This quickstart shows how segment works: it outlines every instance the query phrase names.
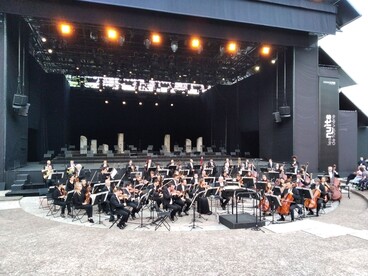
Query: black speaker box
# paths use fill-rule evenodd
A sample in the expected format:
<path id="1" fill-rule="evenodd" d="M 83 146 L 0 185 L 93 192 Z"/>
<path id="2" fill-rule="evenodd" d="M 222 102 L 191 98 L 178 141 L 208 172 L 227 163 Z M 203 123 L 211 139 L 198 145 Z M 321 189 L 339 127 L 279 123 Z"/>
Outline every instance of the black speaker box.
<path id="1" fill-rule="evenodd" d="M 14 94 L 13 99 L 13 108 L 19 108 L 26 107 L 28 102 L 28 96 L 20 94 Z"/>
<path id="2" fill-rule="evenodd" d="M 290 117 L 290 106 L 283 106 L 279 107 L 280 116 L 283 117 Z"/>
<path id="3" fill-rule="evenodd" d="M 278 123 L 280 123 L 282 120 L 280 114 L 280 112 L 274 112 L 273 114 L 275 122 Z"/>

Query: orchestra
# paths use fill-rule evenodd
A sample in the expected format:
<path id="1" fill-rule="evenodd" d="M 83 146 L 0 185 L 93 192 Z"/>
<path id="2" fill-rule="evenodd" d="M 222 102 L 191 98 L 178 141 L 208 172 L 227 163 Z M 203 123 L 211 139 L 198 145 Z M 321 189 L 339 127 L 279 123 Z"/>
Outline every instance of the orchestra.
<path id="1" fill-rule="evenodd" d="M 212 201 L 209 209 L 209 196 L 211 195 L 218 200 L 221 209 L 229 211 L 226 207 L 240 202 L 241 198 L 234 193 L 247 191 L 249 200 L 258 199 L 256 206 L 264 216 L 279 214 L 278 222 L 286 221 L 286 216 L 290 216 L 290 221 L 294 221 L 296 213 L 300 217 L 304 207 L 308 212 L 308 216 L 319 216 L 321 208 L 326 208 L 326 201 L 341 199 L 341 194 L 334 195 L 339 191 L 339 176 L 336 170 L 336 165 L 329 166 L 326 175 L 313 179 L 308 170 L 308 163 L 301 166 L 294 155 L 290 164 L 275 163 L 271 158 L 265 162 L 261 171 L 252 160 L 237 158 L 237 165 L 233 166 L 230 158 L 226 159 L 222 170 L 218 170 L 213 158 L 206 162 L 203 155 L 196 166 L 195 160 L 190 159 L 182 170 L 180 163 L 173 159 L 162 169 L 149 158 L 140 171 L 131 159 L 118 175 L 118 180 L 111 180 L 109 163 L 105 159 L 97 172 L 99 183 L 93 183 L 81 164 L 74 164 L 73 159 L 65 171 L 67 177 L 65 185 L 57 184 L 52 194 L 55 204 L 61 206 L 61 216 L 65 218 L 65 209 L 68 208 L 68 215 L 72 217 L 71 204 L 77 209 L 85 209 L 88 217 L 88 221 L 93 223 L 93 193 L 102 192 L 107 192 L 106 198 L 98 204 L 98 211 L 110 216 L 109 222 L 116 221 L 119 228 L 124 230 L 129 219 L 135 219 L 137 214 L 147 204 L 151 204 L 150 210 L 158 212 L 162 209 L 170 211 L 170 220 L 173 222 L 184 214 L 189 217 L 189 210 L 195 206 L 199 214 L 212 215 Z M 310 190 L 311 198 L 305 198 L 299 194 L 299 188 Z M 48 160 L 42 174 L 53 171 L 50 159 Z M 74 191 L 71 202 L 66 202 L 66 196 L 69 191 Z M 277 197 L 280 202 L 279 206 L 269 200 L 270 196 Z M 117 215 L 119 220 L 114 220 Z M 332 179 L 336 179 L 335 184 Z"/>

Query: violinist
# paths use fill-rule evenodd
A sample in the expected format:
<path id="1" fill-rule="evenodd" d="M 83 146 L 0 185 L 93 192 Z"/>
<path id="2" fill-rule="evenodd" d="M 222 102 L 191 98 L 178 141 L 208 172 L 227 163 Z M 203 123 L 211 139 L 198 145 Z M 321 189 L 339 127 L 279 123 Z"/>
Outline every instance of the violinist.
<path id="1" fill-rule="evenodd" d="M 68 192 L 74 190 L 74 186 L 76 181 L 76 178 L 74 174 L 72 175 L 68 178 L 68 180 L 66 184 L 66 191 Z"/>
<path id="2" fill-rule="evenodd" d="M 79 182 L 78 181 L 75 185 L 74 189 L 73 200 L 73 204 L 76 210 L 77 209 L 84 209 L 86 212 L 88 217 L 88 221 L 91 223 L 94 223 L 93 218 L 93 209 L 92 205 L 87 203 L 85 199 L 85 195 L 81 193 L 82 189 L 82 184 Z"/>
<path id="3" fill-rule="evenodd" d="M 100 175 L 99 180 L 101 183 L 105 182 L 105 180 L 109 177 L 110 177 L 109 167 L 102 167 L 100 170 Z"/>
<path id="4" fill-rule="evenodd" d="M 302 214 L 302 208 L 298 205 L 300 202 L 300 197 L 298 189 L 296 189 L 295 185 L 289 181 L 285 183 L 285 188 L 281 196 L 282 200 L 287 198 L 288 195 L 291 195 L 293 199 L 293 201 L 288 203 L 290 203 L 290 208 L 289 210 L 291 218 L 291 221 L 294 221 L 294 209 L 298 209 L 298 213 L 301 214 Z M 279 217 L 278 221 L 285 221 L 285 218 L 283 214 L 280 214 L 280 219 Z"/>
<path id="5" fill-rule="evenodd" d="M 219 176 L 218 180 L 215 184 L 215 185 L 213 186 L 218 187 L 217 193 L 219 196 L 220 204 L 223 210 L 226 210 L 226 206 L 230 200 L 230 198 L 228 197 L 223 197 L 221 192 L 224 188 L 226 184 L 223 176 Z"/>
<path id="6" fill-rule="evenodd" d="M 170 216 L 171 221 L 174 222 L 175 217 L 176 213 L 182 212 L 181 211 L 182 207 L 174 202 L 174 200 L 176 196 L 175 188 L 174 184 L 170 182 L 170 183 L 167 184 L 165 188 L 163 188 L 163 204 L 164 208 L 171 209 Z"/>
<path id="7" fill-rule="evenodd" d="M 108 178 L 105 180 L 105 184 L 104 186 L 101 190 L 101 192 L 108 192 L 106 199 L 106 201 L 103 201 L 101 204 L 101 206 L 103 210 L 106 214 L 110 214 L 111 213 L 110 206 L 110 200 L 114 192 L 114 189 L 112 184 L 111 186 L 111 182 L 110 178 Z"/>
<path id="8" fill-rule="evenodd" d="M 163 196 L 162 191 L 162 186 L 161 186 L 158 178 L 156 178 L 153 183 L 152 200 L 155 201 L 155 205 L 156 211 L 159 210 L 163 200 L 162 201 Z"/>
<path id="9" fill-rule="evenodd" d="M 212 174 L 215 175 L 217 174 L 217 167 L 214 161 L 212 160 L 214 159 L 210 159 L 210 161 L 206 164 L 206 168 L 212 169 Z"/>
<path id="10" fill-rule="evenodd" d="M 76 177 L 80 180 L 81 180 L 85 178 L 86 178 L 86 174 L 84 169 L 82 165 L 81 164 L 77 164 L 76 166 L 75 164 L 75 169 L 74 173 Z"/>
<path id="11" fill-rule="evenodd" d="M 111 195 L 110 204 L 111 208 L 116 215 L 120 216 L 120 219 L 117 225 L 120 229 L 124 229 L 127 225 L 126 224 L 128 220 L 130 215 L 130 211 L 129 210 L 125 208 L 125 206 L 123 202 L 126 198 L 126 195 L 123 194 L 123 189 L 121 188 L 117 188 L 112 196 Z M 111 214 L 110 217 L 110 221 L 114 220 L 113 214 Z"/>
<path id="12" fill-rule="evenodd" d="M 319 212 L 321 207 L 323 203 L 323 198 L 325 197 L 326 193 L 325 186 L 321 183 L 325 183 L 326 182 L 325 177 L 322 177 L 320 181 L 319 178 L 316 178 L 313 184 L 312 183 L 310 188 L 311 188 L 313 192 L 313 195 L 319 194 L 320 195 L 313 199 L 316 200 L 316 216 L 319 216 Z M 312 209 L 307 207 L 307 211 L 308 209 L 309 211 L 308 215 L 314 215 L 314 213 Z"/>
<path id="13" fill-rule="evenodd" d="M 52 196 L 55 205 L 61 206 L 61 217 L 65 217 L 65 208 L 67 207 L 68 212 L 68 216 L 72 217 L 72 215 L 70 203 L 66 201 L 67 197 L 67 193 L 64 188 L 62 184 L 58 183 L 56 183 L 55 186 L 55 188 L 52 194 Z"/>
<path id="14" fill-rule="evenodd" d="M 90 204 L 91 203 L 91 199 L 90 197 L 92 189 L 89 183 L 88 184 L 85 178 L 84 178 L 82 179 L 81 180 L 82 188 L 81 192 L 84 196 L 86 201 L 86 203 Z"/>
<path id="15" fill-rule="evenodd" d="M 180 184 L 176 187 L 176 190 L 180 193 L 180 197 L 181 196 L 179 200 L 183 202 L 183 206 L 182 211 L 183 209 L 184 214 L 188 216 L 189 215 L 188 213 L 190 206 L 192 202 L 187 196 L 188 190 L 187 186 L 187 182 L 186 179 L 183 179 Z M 180 203 L 179 205 L 181 205 Z"/>
<path id="16" fill-rule="evenodd" d="M 200 214 L 204 214 L 211 215 L 212 213 L 209 208 L 209 205 L 207 197 L 204 196 L 205 192 L 198 197 L 197 198 L 198 207 L 198 211 Z M 205 179 L 200 179 L 197 192 L 198 193 L 205 191 L 210 187 L 209 184 L 208 186 L 204 180 Z"/>
<path id="17" fill-rule="evenodd" d="M 141 207 L 138 206 L 138 203 L 135 196 L 139 191 L 139 190 L 133 188 L 132 184 L 130 181 L 125 187 L 123 190 L 123 192 L 127 197 L 126 201 L 126 205 L 132 207 L 131 215 L 132 219 L 134 219 L 136 218 L 135 214 L 139 212 Z"/>

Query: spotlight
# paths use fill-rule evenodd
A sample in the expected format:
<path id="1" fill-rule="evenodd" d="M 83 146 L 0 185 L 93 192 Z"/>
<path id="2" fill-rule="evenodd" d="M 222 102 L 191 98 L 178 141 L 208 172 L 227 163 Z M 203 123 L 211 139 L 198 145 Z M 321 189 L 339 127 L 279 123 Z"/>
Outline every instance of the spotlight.
<path id="1" fill-rule="evenodd" d="M 261 49 L 261 55 L 266 56 L 268 56 L 269 55 L 271 51 L 271 47 L 269 46 L 263 46 Z"/>
<path id="2" fill-rule="evenodd" d="M 118 33 L 117 29 L 111 27 L 107 27 L 106 30 L 106 38 L 111 41 L 117 41 L 119 37 L 119 31 Z"/>
<path id="3" fill-rule="evenodd" d="M 191 39 L 191 43 L 190 44 L 192 49 L 199 49 L 201 45 L 201 42 L 199 38 L 195 37 Z"/>
<path id="4" fill-rule="evenodd" d="M 54 53 L 53 52 L 53 49 L 50 48 L 46 51 L 50 54 Z"/>
<path id="5" fill-rule="evenodd" d="M 68 36 L 72 34 L 72 25 L 71 25 L 68 23 L 63 22 L 58 24 L 58 28 L 61 34 L 61 35 L 66 36 Z"/>
<path id="6" fill-rule="evenodd" d="M 230 41 L 227 45 L 226 50 L 227 48 L 227 52 L 233 54 L 237 52 L 238 50 L 238 44 L 236 42 Z"/>
<path id="7" fill-rule="evenodd" d="M 273 64 L 275 64 L 277 60 L 276 58 L 274 59 L 272 59 L 271 62 Z"/>
<path id="8" fill-rule="evenodd" d="M 176 41 L 172 41 L 171 44 L 171 48 L 174 53 L 178 50 L 178 42 Z"/>
<path id="9" fill-rule="evenodd" d="M 108 104 L 110 102 L 107 100 L 105 100 L 105 104 Z"/>
<path id="10" fill-rule="evenodd" d="M 141 102 L 139 102 L 139 105 L 142 106 L 144 104 Z"/>
<path id="11" fill-rule="evenodd" d="M 153 33 L 151 37 L 152 44 L 156 44 L 157 45 L 161 43 L 161 38 L 160 34 L 156 33 Z"/>
<path id="12" fill-rule="evenodd" d="M 123 101 L 122 104 L 125 105 L 126 105 L 126 101 Z"/>
<path id="13" fill-rule="evenodd" d="M 158 106 L 158 103 L 156 101 L 155 106 Z"/>
<path id="14" fill-rule="evenodd" d="M 172 103 L 169 105 L 172 107 L 175 105 Z"/>
<path id="15" fill-rule="evenodd" d="M 46 37 L 41 37 L 41 40 L 44 44 L 47 40 Z"/>
<path id="16" fill-rule="evenodd" d="M 260 69 L 260 66 L 255 66 L 254 69 L 257 73 Z"/>

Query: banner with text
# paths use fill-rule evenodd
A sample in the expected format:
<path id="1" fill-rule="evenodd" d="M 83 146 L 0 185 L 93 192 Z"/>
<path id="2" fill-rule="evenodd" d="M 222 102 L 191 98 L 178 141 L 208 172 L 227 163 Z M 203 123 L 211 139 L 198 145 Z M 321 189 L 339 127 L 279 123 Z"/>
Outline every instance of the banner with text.
<path id="1" fill-rule="evenodd" d="M 338 160 L 338 139 L 337 135 L 339 102 L 339 93 L 338 89 L 339 85 L 339 79 L 333 78 L 319 77 L 319 128 L 320 132 L 319 139 L 319 171 L 327 171 L 327 167 L 333 164 L 337 164 Z"/>

